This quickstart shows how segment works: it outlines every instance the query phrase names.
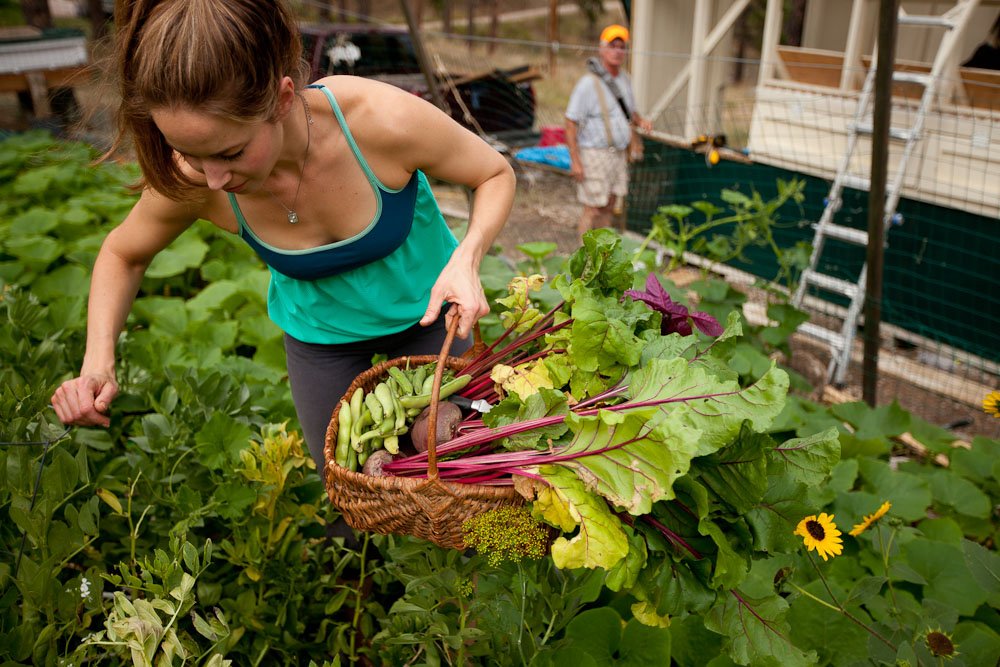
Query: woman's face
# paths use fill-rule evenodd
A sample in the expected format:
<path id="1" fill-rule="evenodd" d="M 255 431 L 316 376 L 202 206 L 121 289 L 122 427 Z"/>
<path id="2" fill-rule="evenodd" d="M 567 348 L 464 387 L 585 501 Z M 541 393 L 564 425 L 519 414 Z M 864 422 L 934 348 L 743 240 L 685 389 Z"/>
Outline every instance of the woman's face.
<path id="1" fill-rule="evenodd" d="M 150 115 L 168 143 L 192 169 L 204 175 L 209 189 L 248 194 L 259 191 L 277 162 L 280 146 L 279 124 L 267 122 L 240 122 L 184 107 L 154 109 Z"/>

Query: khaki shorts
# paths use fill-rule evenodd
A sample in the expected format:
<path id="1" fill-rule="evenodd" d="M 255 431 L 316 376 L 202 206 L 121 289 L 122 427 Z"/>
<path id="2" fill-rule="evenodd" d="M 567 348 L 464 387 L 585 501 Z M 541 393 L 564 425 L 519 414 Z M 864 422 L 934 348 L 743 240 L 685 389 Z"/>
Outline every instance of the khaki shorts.
<path id="1" fill-rule="evenodd" d="M 580 157 L 585 179 L 577 185 L 577 198 L 583 205 L 598 208 L 608 205 L 610 194 L 623 198 L 627 193 L 628 183 L 628 165 L 625 150 L 602 148 L 580 148 Z"/>

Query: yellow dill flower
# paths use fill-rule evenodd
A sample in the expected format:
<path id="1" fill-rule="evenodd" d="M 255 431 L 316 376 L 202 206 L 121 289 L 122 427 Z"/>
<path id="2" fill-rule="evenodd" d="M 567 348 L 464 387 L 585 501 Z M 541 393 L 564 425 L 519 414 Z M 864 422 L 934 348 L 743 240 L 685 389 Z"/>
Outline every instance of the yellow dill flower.
<path id="1" fill-rule="evenodd" d="M 803 537 L 804 545 L 811 551 L 815 549 L 825 562 L 829 556 L 841 555 L 843 547 L 840 532 L 833 521 L 834 516 L 822 512 L 818 517 L 814 515 L 806 517 L 800 521 L 793 534 Z"/>
<path id="2" fill-rule="evenodd" d="M 983 400 L 983 410 L 996 418 L 1000 418 L 1000 391 L 991 391 Z"/>
<path id="3" fill-rule="evenodd" d="M 861 523 L 855 525 L 849 532 L 850 535 L 857 537 L 871 526 L 875 522 L 886 514 L 891 507 L 891 503 L 886 500 L 872 515 L 864 516 Z"/>
<path id="4" fill-rule="evenodd" d="M 504 506 L 483 513 L 466 520 L 463 525 L 463 539 L 466 546 L 473 548 L 485 556 L 489 565 L 497 567 L 504 561 L 517 562 L 525 558 L 537 560 L 547 555 L 549 551 L 550 533 L 548 527 L 534 520 L 529 509 L 525 507 Z"/>

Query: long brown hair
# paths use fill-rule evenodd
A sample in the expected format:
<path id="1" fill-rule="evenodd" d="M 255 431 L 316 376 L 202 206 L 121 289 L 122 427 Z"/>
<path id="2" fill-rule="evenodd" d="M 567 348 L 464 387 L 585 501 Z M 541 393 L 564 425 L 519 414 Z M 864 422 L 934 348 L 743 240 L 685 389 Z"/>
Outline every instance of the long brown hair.
<path id="1" fill-rule="evenodd" d="M 276 116 L 280 79 L 290 75 L 298 88 L 303 84 L 302 48 L 294 18 L 281 0 L 117 0 L 115 11 L 115 66 L 121 100 L 117 116 L 118 132 L 112 152 L 121 146 L 125 138 L 131 138 L 146 185 L 174 199 L 184 199 L 194 185 L 181 171 L 168 144 L 150 116 L 153 108 L 186 107 L 240 121 L 272 120 Z"/>

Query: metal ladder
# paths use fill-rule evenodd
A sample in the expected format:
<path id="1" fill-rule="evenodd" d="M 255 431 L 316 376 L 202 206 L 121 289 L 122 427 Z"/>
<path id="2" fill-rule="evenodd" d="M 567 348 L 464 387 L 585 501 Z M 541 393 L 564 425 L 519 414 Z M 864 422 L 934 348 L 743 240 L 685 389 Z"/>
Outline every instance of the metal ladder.
<path id="1" fill-rule="evenodd" d="M 867 231 L 835 223 L 834 219 L 842 204 L 842 192 L 845 187 L 866 191 L 871 189 L 870 177 L 851 173 L 851 166 L 859 137 L 873 135 L 872 114 L 874 83 L 877 64 L 873 53 L 872 63 L 865 78 L 853 119 L 849 125 L 847 146 L 828 194 L 820 220 L 814 226 L 815 232 L 809 266 L 804 270 L 792 300 L 793 306 L 800 307 L 810 287 L 848 298 L 850 302 L 840 330 L 833 330 L 812 322 L 802 324 L 798 330 L 830 346 L 831 354 L 826 380 L 838 385 L 844 382 L 850 362 L 853 342 L 865 297 L 867 264 L 863 264 L 857 281 L 853 282 L 820 272 L 820 262 L 826 239 L 833 239 L 865 248 L 870 241 Z M 929 73 L 893 71 L 892 82 L 918 84 L 924 88 L 912 125 L 907 128 L 889 127 L 890 140 L 905 143 L 897 166 L 887 183 L 881 238 L 876 241 L 886 243 L 888 229 L 894 223 L 902 223 L 896 211 L 910 158 L 922 137 L 926 117 L 937 95 L 938 84 L 945 70 L 953 66 L 953 58 L 958 40 L 979 0 L 960 0 L 943 15 L 908 15 L 900 8 L 897 25 L 945 29 L 942 40 Z"/>

